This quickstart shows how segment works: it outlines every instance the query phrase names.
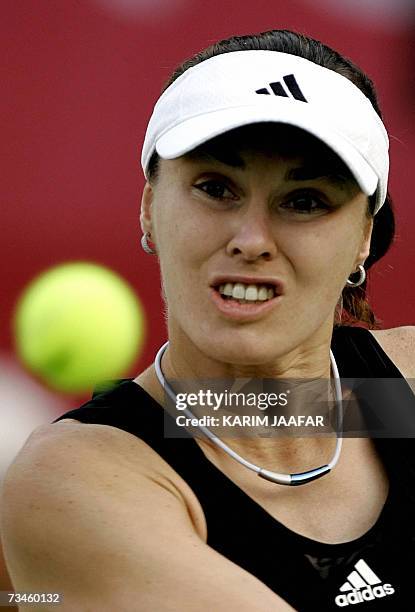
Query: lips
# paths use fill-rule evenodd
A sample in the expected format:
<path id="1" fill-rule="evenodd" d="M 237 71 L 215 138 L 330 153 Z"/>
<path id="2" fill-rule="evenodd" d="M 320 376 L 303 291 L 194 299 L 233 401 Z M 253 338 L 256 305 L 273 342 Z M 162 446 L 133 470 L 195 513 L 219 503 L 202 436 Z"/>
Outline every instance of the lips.
<path id="1" fill-rule="evenodd" d="M 261 319 L 273 310 L 278 307 L 284 297 L 281 293 L 263 301 L 251 301 L 225 298 L 219 291 L 216 285 L 210 288 L 210 297 L 215 307 L 222 317 L 226 319 L 241 323 L 253 322 Z M 274 287 L 280 286 L 276 284 L 273 284 Z"/>

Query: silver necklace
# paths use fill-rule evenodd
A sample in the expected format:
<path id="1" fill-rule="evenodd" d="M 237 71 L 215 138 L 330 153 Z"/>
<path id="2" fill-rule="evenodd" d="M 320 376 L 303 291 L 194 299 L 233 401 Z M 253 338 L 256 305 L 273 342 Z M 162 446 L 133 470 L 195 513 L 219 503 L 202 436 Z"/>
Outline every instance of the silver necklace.
<path id="1" fill-rule="evenodd" d="M 247 468 L 255 472 L 262 478 L 278 484 L 294 486 L 304 484 L 321 477 L 331 471 L 337 463 L 341 452 L 342 444 L 342 437 L 337 433 L 336 440 L 336 446 L 334 454 L 329 463 L 313 469 L 303 472 L 288 474 L 277 473 L 260 467 L 246 460 L 238 454 L 216 436 L 206 427 L 198 424 L 198 428 L 215 444 L 226 452 L 231 457 Z M 339 374 L 336 362 L 332 351 L 330 350 L 331 369 L 334 377 L 334 381 L 337 411 L 337 432 L 340 430 L 342 425 L 343 412 L 342 407 L 342 393 Z M 162 357 L 170 342 L 166 342 L 157 353 L 154 364 L 157 377 L 161 385 L 165 390 L 172 401 L 176 406 L 176 395 L 164 375 L 161 364 Z M 196 418 L 190 410 L 186 409 L 180 412 L 191 418 Z"/>

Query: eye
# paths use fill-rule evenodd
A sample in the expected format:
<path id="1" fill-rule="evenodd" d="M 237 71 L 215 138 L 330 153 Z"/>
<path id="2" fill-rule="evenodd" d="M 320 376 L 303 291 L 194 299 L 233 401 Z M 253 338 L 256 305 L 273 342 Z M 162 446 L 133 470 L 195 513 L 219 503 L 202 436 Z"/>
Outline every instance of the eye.
<path id="1" fill-rule="evenodd" d="M 287 209 L 295 213 L 307 215 L 313 214 L 330 209 L 330 206 L 323 202 L 323 200 L 314 193 L 301 193 L 290 197 L 292 198 L 281 205 L 282 208 Z"/>
<path id="2" fill-rule="evenodd" d="M 218 200 L 235 199 L 235 194 L 230 190 L 225 181 L 217 179 L 209 179 L 194 185 L 195 188 L 201 191 L 207 195 L 211 198 Z"/>

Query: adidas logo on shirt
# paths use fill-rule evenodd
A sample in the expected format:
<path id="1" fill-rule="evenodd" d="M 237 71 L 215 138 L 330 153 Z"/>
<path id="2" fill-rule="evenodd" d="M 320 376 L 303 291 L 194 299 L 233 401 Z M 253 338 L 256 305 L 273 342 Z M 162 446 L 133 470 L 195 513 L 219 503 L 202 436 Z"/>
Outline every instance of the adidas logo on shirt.
<path id="1" fill-rule="evenodd" d="M 283 80 L 285 84 L 287 89 L 294 99 L 304 102 L 308 102 L 301 90 L 294 75 L 290 74 L 283 77 Z M 284 97 L 290 97 L 283 85 L 280 81 L 276 82 L 269 83 L 269 86 L 272 91 L 274 95 Z M 256 93 L 259 94 L 271 95 L 271 91 L 265 87 L 260 89 L 256 90 Z"/>
<path id="2" fill-rule="evenodd" d="M 394 594 L 395 590 L 389 583 L 381 584 L 381 581 L 364 560 L 360 559 L 354 566 L 355 569 L 347 576 L 347 580 L 340 588 L 341 593 L 335 597 L 335 604 L 340 607 L 361 603 Z"/>

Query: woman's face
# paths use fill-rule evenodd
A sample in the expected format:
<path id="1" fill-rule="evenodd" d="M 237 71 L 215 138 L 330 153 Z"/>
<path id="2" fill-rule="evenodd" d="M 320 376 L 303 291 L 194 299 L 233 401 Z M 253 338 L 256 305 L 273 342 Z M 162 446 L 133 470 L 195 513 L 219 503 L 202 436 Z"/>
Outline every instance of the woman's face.
<path id="1" fill-rule="evenodd" d="M 316 139 L 295 128 L 260 125 L 235 130 L 178 159 L 160 161 L 158 177 L 152 186 L 146 185 L 143 198 L 142 219 L 143 229 L 150 232 L 157 249 L 168 310 L 169 336 L 177 341 L 190 342 L 211 359 L 229 363 L 258 365 L 269 363 L 303 343 L 313 346 L 330 337 L 335 307 L 348 277 L 368 256 L 372 221 L 366 217 L 367 199 L 340 160 Z M 245 297 L 244 303 L 223 295 L 223 291 Z"/>

